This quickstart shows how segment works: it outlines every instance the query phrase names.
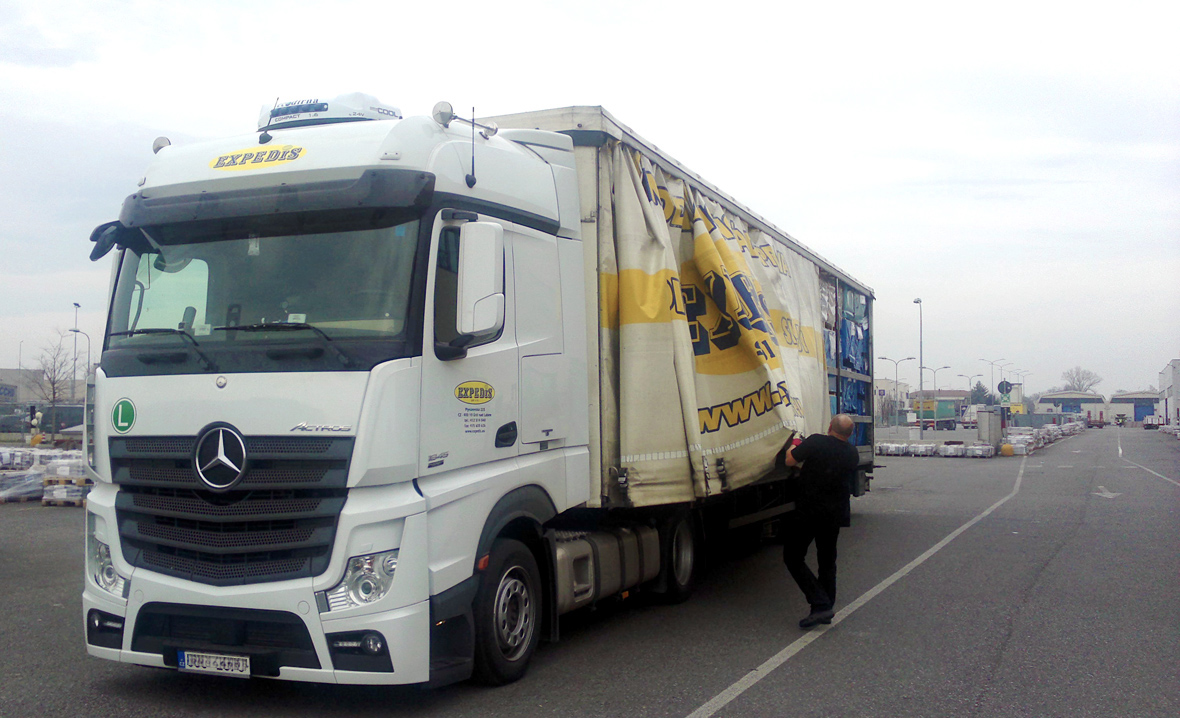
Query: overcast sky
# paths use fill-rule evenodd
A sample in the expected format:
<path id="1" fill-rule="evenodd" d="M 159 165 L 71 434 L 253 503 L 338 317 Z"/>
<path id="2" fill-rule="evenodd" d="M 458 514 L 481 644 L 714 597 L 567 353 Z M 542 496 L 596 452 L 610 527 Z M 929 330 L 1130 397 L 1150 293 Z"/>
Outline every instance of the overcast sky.
<path id="1" fill-rule="evenodd" d="M 1180 61 L 1176 50 L 1180 5 L 1166 2 L 945 3 L 682 2 L 345 2 L 206 0 L 192 3 L 0 0 L 0 367 L 31 366 L 47 343 L 74 324 L 74 301 L 82 304 L 78 324 L 100 346 L 111 260 L 88 262 L 91 228 L 116 217 L 150 160 L 152 139 L 164 134 L 177 144 L 254 130 L 259 107 L 276 99 L 368 92 L 410 114 L 427 114 L 439 99 L 489 115 L 572 105 L 601 105 L 652 142 L 876 291 L 876 354 L 897 358 L 919 354 L 916 296 L 923 298 L 925 359 L 943 387 L 966 388 L 965 375 L 988 374 L 983 358 L 1009 360 L 1026 371 L 1029 392 L 1060 384 L 1062 370 L 1078 365 L 1102 375 L 1101 393 L 1148 388 L 1169 360 L 1180 357 Z M 905 362 L 900 378 L 917 385 L 916 362 Z M 892 377 L 892 364 L 878 362 L 878 375 Z"/>

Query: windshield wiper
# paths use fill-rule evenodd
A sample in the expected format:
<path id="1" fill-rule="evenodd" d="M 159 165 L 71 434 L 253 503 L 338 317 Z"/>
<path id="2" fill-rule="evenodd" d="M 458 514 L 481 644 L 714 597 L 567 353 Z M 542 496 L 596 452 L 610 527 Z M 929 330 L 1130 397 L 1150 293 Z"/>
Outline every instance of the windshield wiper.
<path id="1" fill-rule="evenodd" d="M 168 328 L 146 328 L 110 333 L 109 336 L 127 336 L 161 334 L 178 335 L 190 342 L 194 352 L 197 354 L 207 371 L 217 371 L 217 365 L 200 350 L 198 342 L 184 330 Z"/>
<path id="2" fill-rule="evenodd" d="M 226 326 L 214 327 L 213 331 L 244 331 L 248 332 L 273 331 L 310 330 L 322 339 L 325 347 L 329 349 L 343 366 L 352 366 L 352 360 L 339 349 L 328 335 L 316 326 L 301 322 L 278 322 L 274 323 L 251 324 L 236 326 Z"/>

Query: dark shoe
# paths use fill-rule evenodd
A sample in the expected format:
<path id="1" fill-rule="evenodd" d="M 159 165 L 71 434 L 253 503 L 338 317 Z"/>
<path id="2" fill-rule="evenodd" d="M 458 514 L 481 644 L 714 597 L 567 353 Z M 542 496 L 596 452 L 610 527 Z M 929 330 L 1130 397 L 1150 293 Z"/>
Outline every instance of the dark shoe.
<path id="1" fill-rule="evenodd" d="M 834 614 L 833 609 L 824 609 L 822 610 L 814 610 L 806 617 L 799 621 L 799 627 L 803 629 L 808 629 L 818 624 L 831 624 Z"/>

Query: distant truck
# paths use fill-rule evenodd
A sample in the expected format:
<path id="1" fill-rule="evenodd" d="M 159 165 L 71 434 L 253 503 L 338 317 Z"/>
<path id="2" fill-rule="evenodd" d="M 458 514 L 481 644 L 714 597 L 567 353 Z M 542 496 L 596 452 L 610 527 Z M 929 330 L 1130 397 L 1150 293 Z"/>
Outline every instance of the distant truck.
<path id="1" fill-rule="evenodd" d="M 960 422 L 963 428 L 977 428 L 978 423 L 977 416 L 979 410 L 985 408 L 985 404 L 973 404 L 965 406 Z"/>
<path id="2" fill-rule="evenodd" d="M 795 438 L 825 431 L 831 413 L 853 414 L 860 464 L 852 494 L 864 493 L 873 467 L 872 291 L 664 154 L 598 107 L 575 107 L 478 121 L 459 119 L 445 102 L 429 116 L 408 117 L 366 95 L 268 105 L 252 134 L 179 146 L 157 139 L 155 159 L 117 220 L 95 230 L 93 260 L 115 250 L 110 311 L 87 429 L 87 462 L 94 487 L 86 506 L 87 569 L 82 604 L 87 651 L 103 659 L 199 673 L 333 683 L 439 685 L 475 676 L 490 684 L 520 679 L 540 639 L 557 639 L 559 615 L 639 589 L 679 602 L 690 595 L 705 540 L 733 528 L 751 530 L 792 508 L 782 456 Z"/>
<path id="3" fill-rule="evenodd" d="M 933 399 L 929 400 L 921 400 L 917 402 L 923 429 L 930 429 L 954 430 L 959 420 L 958 402 L 954 400 L 940 399 Z"/>

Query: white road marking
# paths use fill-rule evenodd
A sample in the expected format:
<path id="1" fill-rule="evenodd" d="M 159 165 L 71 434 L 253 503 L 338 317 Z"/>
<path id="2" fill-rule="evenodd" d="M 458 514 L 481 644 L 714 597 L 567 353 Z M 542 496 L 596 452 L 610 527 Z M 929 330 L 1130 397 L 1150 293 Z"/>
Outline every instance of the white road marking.
<path id="1" fill-rule="evenodd" d="M 1120 493 L 1116 493 L 1108 491 L 1105 487 L 1100 485 L 1098 487 L 1099 491 L 1091 492 L 1095 495 L 1098 495 L 1108 499 L 1112 499 L 1123 494 Z"/>
<path id="2" fill-rule="evenodd" d="M 1056 468 L 1061 469 L 1069 469 L 1076 468 L 1072 465 L 1063 465 Z"/>
<path id="3" fill-rule="evenodd" d="M 1174 480 L 1164 476 L 1148 468 L 1126 459 L 1123 460 L 1129 464 L 1143 470 L 1175 485 L 1180 486 L 1180 482 Z"/>
<path id="4" fill-rule="evenodd" d="M 871 600 L 919 566 L 967 530 L 988 516 L 1016 495 L 1021 487 L 1027 457 L 1023 457 L 1013 490 L 1007 495 L 975 517 L 948 535 L 922 554 L 888 577 L 836 613 L 831 624 L 811 629 L 804 635 L 790 644 L 690 714 L 687 718 L 709 718 L 785 663 L 792 657 L 825 634 Z"/>
<path id="5" fill-rule="evenodd" d="M 1121 427 L 1116 435 L 1118 440 L 1118 454 L 1120 458 L 1123 456 L 1123 449 L 1121 445 Z"/>

